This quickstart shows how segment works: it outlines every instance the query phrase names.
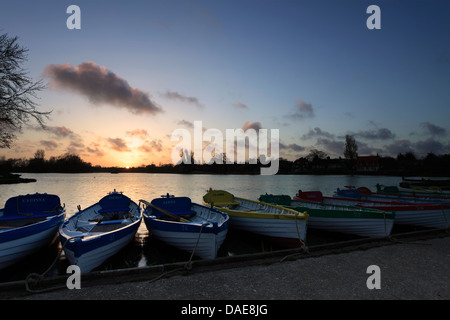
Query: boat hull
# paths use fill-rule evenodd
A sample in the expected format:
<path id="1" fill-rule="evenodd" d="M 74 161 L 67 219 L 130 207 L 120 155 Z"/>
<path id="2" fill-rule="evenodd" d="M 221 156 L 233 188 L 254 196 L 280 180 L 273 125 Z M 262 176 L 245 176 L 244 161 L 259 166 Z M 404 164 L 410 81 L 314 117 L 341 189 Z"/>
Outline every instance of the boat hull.
<path id="1" fill-rule="evenodd" d="M 213 208 L 209 208 L 200 204 L 192 203 L 190 199 L 186 197 L 173 197 L 165 199 L 154 199 L 151 203 L 159 205 L 164 209 L 170 210 L 174 214 L 185 212 L 190 213 L 190 218 L 178 221 L 169 219 L 150 208 L 147 208 L 143 215 L 145 224 L 151 235 L 157 239 L 182 250 L 194 254 L 202 259 L 215 259 L 219 249 L 223 243 L 226 237 L 229 225 L 229 216 L 225 213 Z"/>
<path id="2" fill-rule="evenodd" d="M 200 232 L 200 227 L 198 232 L 175 231 L 169 230 L 163 230 L 157 227 L 152 219 L 144 219 L 147 227 L 153 237 L 179 249 L 188 252 L 194 252 L 194 254 L 202 259 L 212 259 L 216 258 L 219 249 L 225 240 L 228 229 L 227 228 L 216 234 L 212 232 Z"/>
<path id="3" fill-rule="evenodd" d="M 312 215 L 310 216 L 308 224 L 309 228 L 316 229 L 355 235 L 363 237 L 384 237 L 389 236 L 392 230 L 394 223 L 394 219 L 380 219 L 378 218 L 374 219 L 366 218 L 362 219 L 354 218 L 337 218 L 323 217 Z"/>
<path id="4" fill-rule="evenodd" d="M 64 220 L 65 214 L 63 213 L 50 217 L 46 220 L 38 223 L 20 228 L 4 230 L 0 233 L 1 237 L 0 246 L 0 269 L 3 269 L 16 263 L 28 256 L 38 251 L 42 248 L 50 244 L 56 238 L 59 226 Z"/>
<path id="5" fill-rule="evenodd" d="M 348 205 L 327 204 L 322 201 L 318 202 L 308 201 L 295 197 L 292 201 L 290 196 L 280 195 L 266 195 L 260 195 L 260 200 L 279 204 L 300 212 L 306 211 L 309 215 L 308 224 L 308 228 L 325 230 L 329 231 L 355 235 L 363 237 L 381 237 L 390 235 L 394 222 L 395 213 L 378 210 L 369 209 Z"/>
<path id="6" fill-rule="evenodd" d="M 239 230 L 243 230 L 279 240 L 283 242 L 296 242 L 300 239 L 303 243 L 306 239 L 307 229 L 307 223 L 305 220 L 295 219 L 281 219 L 276 216 L 269 217 L 255 216 L 239 214 L 239 212 L 226 211 L 230 217 L 230 227 Z"/>
<path id="7" fill-rule="evenodd" d="M 428 204 L 432 203 L 437 204 L 450 204 L 450 197 L 443 197 L 420 195 L 422 196 L 388 193 L 373 193 L 368 188 L 363 187 L 356 189 L 342 190 L 338 189 L 334 196 L 336 197 L 349 198 L 372 201 L 381 201 L 388 202 L 397 201 L 403 203 L 415 203 L 422 204 L 420 203 Z"/>
<path id="8" fill-rule="evenodd" d="M 410 225 L 433 228 L 448 228 L 450 220 L 450 204 L 431 204 L 433 203 L 424 204 L 404 203 L 389 201 L 380 201 L 351 198 L 331 197 L 323 197 L 322 194 L 316 191 L 306 192 L 299 192 L 293 200 L 302 200 L 309 197 L 314 197 L 316 201 L 322 202 L 327 204 L 344 205 L 349 205 L 386 211 L 395 212 L 395 220 L 393 224 Z"/>
<path id="9" fill-rule="evenodd" d="M 80 238 L 70 240 L 66 237 L 60 235 L 61 244 L 67 243 L 64 247 L 65 255 L 71 265 L 77 265 L 80 269 L 81 274 L 91 271 L 99 266 L 109 258 L 116 254 L 134 239 L 136 233 L 139 227 L 140 220 L 132 225 L 125 227 L 126 229 L 112 233 L 88 237 L 86 239 Z"/>
<path id="10" fill-rule="evenodd" d="M 62 224 L 59 229 L 60 240 L 66 257 L 71 265 L 78 265 L 82 274 L 90 271 L 101 265 L 103 262 L 117 253 L 133 240 L 142 220 L 141 208 L 127 197 L 116 192 L 114 192 L 103 198 L 97 203 L 77 213 Z"/>
<path id="11" fill-rule="evenodd" d="M 381 210 L 387 210 L 395 212 L 395 224 L 419 226 L 423 227 L 444 229 L 450 227 L 449 223 L 450 221 L 450 205 L 442 205 L 426 204 L 422 205 L 416 204 L 392 204 L 388 202 L 363 200 L 364 201 L 359 200 L 339 198 L 324 198 L 324 202 L 328 203 L 347 204 L 351 204 L 362 207 L 371 208 L 377 208 Z"/>
<path id="12" fill-rule="evenodd" d="M 203 197 L 204 202 L 212 204 L 230 216 L 230 227 L 239 230 L 247 231 L 274 239 L 282 242 L 286 242 L 302 244 L 306 241 L 308 214 L 305 212 L 299 212 L 290 208 L 263 202 L 236 197 L 232 194 L 223 190 L 214 190 L 210 189 Z"/>

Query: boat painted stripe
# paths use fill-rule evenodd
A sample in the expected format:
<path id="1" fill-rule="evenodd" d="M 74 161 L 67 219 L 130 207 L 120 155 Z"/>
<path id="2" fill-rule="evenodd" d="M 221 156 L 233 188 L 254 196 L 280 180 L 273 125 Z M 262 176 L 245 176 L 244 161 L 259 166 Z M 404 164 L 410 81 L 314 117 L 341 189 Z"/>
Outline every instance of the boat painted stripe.
<path id="1" fill-rule="evenodd" d="M 374 210 L 370 209 L 359 208 L 355 207 L 354 210 L 328 209 L 311 208 L 302 206 L 300 207 L 290 207 L 299 211 L 307 211 L 310 216 L 310 220 L 313 217 L 341 218 L 348 218 L 371 219 L 386 219 L 395 220 L 395 212 L 389 211 Z"/>
<path id="2" fill-rule="evenodd" d="M 10 229 L 4 229 L 0 231 L 0 244 L 19 239 L 29 236 L 59 225 L 64 221 L 65 215 L 65 210 L 58 215 L 52 216 L 45 220 L 26 226 L 18 228 Z"/>
<path id="3" fill-rule="evenodd" d="M 221 210 L 227 213 L 231 217 L 243 217 L 252 218 L 269 219 L 292 220 L 305 221 L 308 219 L 308 215 L 306 212 L 302 212 L 288 213 L 279 213 L 281 214 L 273 213 L 269 213 L 250 211 L 244 211 L 232 210 L 224 208 L 221 208 Z"/>
<path id="4" fill-rule="evenodd" d="M 27 256 L 37 251 L 44 246 L 50 244 L 57 236 L 58 225 L 53 226 L 53 227 L 35 234 L 28 236 L 24 238 L 11 241 L 7 243 L 3 243 L 0 247 L 0 270 L 10 265 L 14 264 Z"/>
<path id="5" fill-rule="evenodd" d="M 79 257 L 88 252 L 104 246 L 130 234 L 134 235 L 137 231 L 141 222 L 142 218 L 140 217 L 136 221 L 119 229 L 114 230 L 109 232 L 89 235 L 83 238 L 77 238 L 70 240 L 66 243 L 66 240 L 70 238 L 70 236 L 62 231 L 63 229 L 63 225 L 61 226 L 60 231 L 60 240 L 62 244 L 74 253 L 75 257 Z"/>
<path id="6" fill-rule="evenodd" d="M 202 228 L 201 224 L 194 222 L 184 222 L 170 221 L 157 219 L 157 217 L 144 215 L 144 221 L 146 225 L 149 230 L 153 229 L 157 229 L 167 231 L 182 232 L 195 233 L 199 233 L 201 229 L 203 233 L 212 233 L 216 234 L 221 231 L 228 228 L 228 220 L 227 220 L 219 226 L 217 223 L 209 223 Z"/>
<path id="7" fill-rule="evenodd" d="M 235 216 L 231 216 L 231 222 L 230 227 L 237 229 L 250 231 L 259 234 L 272 237 L 283 238 L 291 238 L 298 239 L 300 233 L 300 238 L 304 240 L 306 239 L 307 227 L 307 222 L 303 220 L 299 220 L 275 219 L 265 219 L 245 217 Z"/>

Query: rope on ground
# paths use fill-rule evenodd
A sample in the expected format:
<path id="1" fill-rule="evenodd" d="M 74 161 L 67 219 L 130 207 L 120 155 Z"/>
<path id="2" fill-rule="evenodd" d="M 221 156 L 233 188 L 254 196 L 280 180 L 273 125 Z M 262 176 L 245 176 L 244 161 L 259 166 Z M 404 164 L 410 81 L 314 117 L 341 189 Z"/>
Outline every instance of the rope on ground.
<path id="1" fill-rule="evenodd" d="M 384 212 L 385 235 L 385 239 L 393 243 L 408 244 L 425 245 L 432 245 L 428 243 L 413 242 L 400 240 L 394 237 L 390 234 L 387 234 L 386 227 L 386 216 Z"/>
<path id="2" fill-rule="evenodd" d="M 51 291 L 63 288 L 66 288 L 66 286 L 60 286 L 42 289 L 34 289 L 31 287 L 36 287 L 44 278 L 47 273 L 52 269 L 59 259 L 60 256 L 64 248 L 69 241 L 75 238 L 79 238 L 79 236 L 77 237 L 72 237 L 67 239 L 62 246 L 51 265 L 41 274 L 35 273 L 31 273 L 26 277 L 25 282 L 25 286 L 27 291 L 31 293 L 39 293 Z"/>
<path id="3" fill-rule="evenodd" d="M 441 209 L 442 209 L 441 211 L 444 218 L 444 219 L 446 226 L 446 233 L 449 233 L 450 231 L 450 225 L 447 219 L 445 211 L 443 206 L 441 204 Z"/>
<path id="4" fill-rule="evenodd" d="M 298 225 L 297 218 L 297 217 L 299 214 L 298 212 L 294 214 L 294 218 L 297 232 L 297 234 L 300 244 L 300 252 L 299 252 L 285 256 L 279 261 L 282 262 L 289 258 L 299 255 L 308 254 L 309 252 L 309 250 L 304 241 L 302 240 Z"/>
<path id="5" fill-rule="evenodd" d="M 178 271 L 188 270 L 188 271 L 192 269 L 192 260 L 195 254 L 196 249 L 197 249 L 202 232 L 203 228 L 208 223 L 205 223 L 201 225 L 195 247 L 194 248 L 192 252 L 189 260 L 185 263 L 183 267 L 178 268 L 165 272 L 162 273 L 149 281 L 149 283 L 155 282 L 156 281 L 160 279 L 173 273 L 180 272 Z"/>

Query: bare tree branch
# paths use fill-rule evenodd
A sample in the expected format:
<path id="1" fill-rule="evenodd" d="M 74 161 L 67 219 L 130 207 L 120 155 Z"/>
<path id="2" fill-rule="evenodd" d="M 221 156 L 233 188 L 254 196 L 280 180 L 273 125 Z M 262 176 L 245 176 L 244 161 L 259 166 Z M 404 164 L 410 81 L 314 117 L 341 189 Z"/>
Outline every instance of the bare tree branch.
<path id="1" fill-rule="evenodd" d="M 27 60 L 27 54 L 28 50 L 17 43 L 17 37 L 10 38 L 7 33 L 0 36 L 0 148 L 10 148 L 13 142 L 17 138 L 16 133 L 21 131 L 23 125 L 28 123 L 32 119 L 43 127 L 51 112 L 41 112 L 36 109 L 37 105 L 34 99 L 37 99 L 37 93 L 46 87 L 41 80 L 34 82 L 28 77 L 27 73 L 20 65 Z"/>

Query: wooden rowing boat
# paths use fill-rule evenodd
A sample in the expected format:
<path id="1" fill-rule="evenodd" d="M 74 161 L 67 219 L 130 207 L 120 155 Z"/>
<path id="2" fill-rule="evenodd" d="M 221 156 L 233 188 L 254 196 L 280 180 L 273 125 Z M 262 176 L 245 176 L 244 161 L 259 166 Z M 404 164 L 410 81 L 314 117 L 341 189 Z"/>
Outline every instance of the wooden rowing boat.
<path id="1" fill-rule="evenodd" d="M 0 210 L 0 270 L 14 264 L 29 255 L 50 244 L 57 236 L 58 228 L 64 220 L 65 214 L 65 210 L 61 205 L 60 198 L 56 195 L 35 193 L 37 194 L 20 195 L 7 200 L 4 208 Z"/>
<path id="2" fill-rule="evenodd" d="M 230 227 L 241 230 L 248 231 L 271 238 L 280 242 L 297 245 L 303 244 L 306 239 L 308 215 L 306 212 L 300 212 L 280 206 L 252 200 L 236 197 L 232 194 L 223 190 L 214 190 L 210 189 L 203 197 L 204 202 L 209 204 L 227 213 L 230 217 Z"/>
<path id="3" fill-rule="evenodd" d="M 373 209 L 359 207 L 348 205 L 342 205 L 330 204 L 322 202 L 315 202 L 295 197 L 293 201 L 289 195 L 271 195 L 267 194 L 260 196 L 259 200 L 266 202 L 278 204 L 299 211 L 307 211 L 309 215 L 308 228 L 314 229 L 318 229 L 355 235 L 363 237 L 380 237 L 389 236 L 392 230 L 394 223 L 395 213 Z"/>
<path id="4" fill-rule="evenodd" d="M 154 199 L 150 202 L 144 200 L 140 200 L 146 207 L 143 213 L 144 221 L 151 235 L 158 239 L 178 248 L 191 253 L 203 259 L 215 259 L 219 249 L 225 240 L 229 224 L 229 215 L 214 208 L 207 207 L 193 202 L 187 197 L 176 197 L 168 195 L 163 197 Z"/>
<path id="5" fill-rule="evenodd" d="M 70 264 L 77 265 L 80 269 L 82 273 L 88 272 L 99 266 L 107 259 L 117 253 L 130 242 L 134 238 L 142 219 L 141 209 L 136 203 L 126 196 L 114 190 L 103 198 L 98 202 L 83 210 L 81 210 L 71 217 L 61 225 L 59 230 L 60 240 L 66 256 Z"/>
<path id="6" fill-rule="evenodd" d="M 395 212 L 395 224 L 410 225 L 433 228 L 448 228 L 450 220 L 450 204 L 430 203 L 409 203 L 394 201 L 382 201 L 359 199 L 347 197 L 324 197 L 320 191 L 310 191 L 304 192 L 299 190 L 294 199 L 299 200 L 306 200 L 326 203 L 328 204 L 351 205 L 355 206 Z"/>

